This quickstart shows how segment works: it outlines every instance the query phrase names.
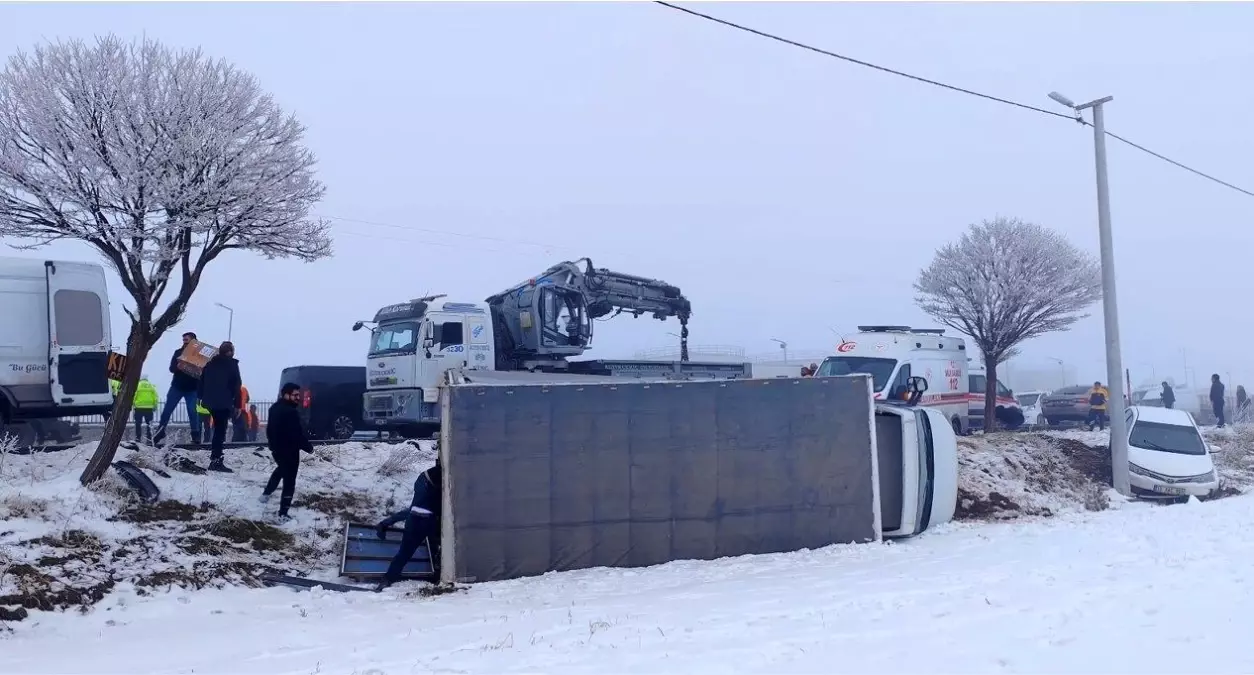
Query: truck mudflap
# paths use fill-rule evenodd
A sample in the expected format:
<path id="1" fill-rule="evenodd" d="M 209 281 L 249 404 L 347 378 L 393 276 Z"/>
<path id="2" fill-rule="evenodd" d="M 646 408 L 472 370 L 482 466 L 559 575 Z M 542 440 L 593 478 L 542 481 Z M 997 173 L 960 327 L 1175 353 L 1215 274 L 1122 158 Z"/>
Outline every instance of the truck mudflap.
<path id="1" fill-rule="evenodd" d="M 386 539 L 379 540 L 375 525 L 349 522 L 345 527 L 343 552 L 340 572 L 341 576 L 356 579 L 382 579 L 390 563 L 400 550 L 402 531 L 398 529 L 388 529 Z M 403 579 L 414 579 L 435 582 L 436 572 L 430 553 L 430 542 L 428 541 L 418 549 L 405 566 L 401 575 Z"/>

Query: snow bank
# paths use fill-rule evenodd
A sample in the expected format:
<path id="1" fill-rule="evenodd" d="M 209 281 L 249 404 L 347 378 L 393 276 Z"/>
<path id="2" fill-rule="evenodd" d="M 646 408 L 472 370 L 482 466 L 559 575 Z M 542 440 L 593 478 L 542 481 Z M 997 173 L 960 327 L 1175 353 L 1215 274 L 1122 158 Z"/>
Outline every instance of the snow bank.
<path id="1" fill-rule="evenodd" d="M 29 609 L 87 608 L 119 586 L 133 587 L 140 595 L 157 588 L 256 585 L 261 574 L 268 571 L 294 572 L 323 579 L 336 578 L 344 523 L 348 520 L 374 522 L 409 501 L 415 476 L 434 462 L 434 448 L 429 444 L 348 444 L 324 447 L 302 458 L 291 522 L 276 523 L 277 493 L 268 505 L 257 500 L 274 464 L 266 450 L 228 450 L 227 462 L 236 472 L 191 474 L 165 467 L 157 449 L 120 450 L 117 457 L 142 467 L 162 491 L 159 504 L 144 505 L 113 470 L 88 491 L 77 480 L 95 444 L 85 444 L 68 451 L 21 456 L 0 453 L 0 619 L 20 618 Z"/>
<path id="2" fill-rule="evenodd" d="M 959 438 L 959 506 L 956 518 L 960 520 L 1002 520 L 1028 516 L 1047 516 L 1068 512 L 1102 510 L 1123 500 L 1110 490 L 1111 466 L 1109 452 L 1109 432 L 1073 429 L 1032 433 L 998 433 Z M 1203 435 L 1212 448 L 1221 483 L 1217 498 L 1240 494 L 1254 485 L 1254 424 L 1223 428 L 1203 427 Z"/>
<path id="3" fill-rule="evenodd" d="M 1110 503 L 1109 490 L 1111 470 L 1106 440 L 1101 433 L 1070 431 L 1037 433 L 998 433 L 959 438 L 959 501 L 956 520 L 1001 520 L 1027 516 L 1048 516 L 1063 512 L 1104 510 Z"/>

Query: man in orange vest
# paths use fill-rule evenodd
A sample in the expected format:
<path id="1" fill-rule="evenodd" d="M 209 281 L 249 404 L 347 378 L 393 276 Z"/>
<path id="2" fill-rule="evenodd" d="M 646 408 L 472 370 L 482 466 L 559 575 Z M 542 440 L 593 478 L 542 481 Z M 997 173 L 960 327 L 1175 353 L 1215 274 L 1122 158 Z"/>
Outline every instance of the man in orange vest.
<path id="1" fill-rule="evenodd" d="M 236 411 L 232 421 L 232 442 L 247 442 L 249 394 L 247 387 L 241 384 L 240 391 L 240 406 Z"/>

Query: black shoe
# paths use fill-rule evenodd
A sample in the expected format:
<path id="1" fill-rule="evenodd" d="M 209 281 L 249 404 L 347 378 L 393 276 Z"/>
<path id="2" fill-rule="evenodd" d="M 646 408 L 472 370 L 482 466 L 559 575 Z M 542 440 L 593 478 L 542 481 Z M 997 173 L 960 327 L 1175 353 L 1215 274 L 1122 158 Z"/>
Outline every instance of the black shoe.
<path id="1" fill-rule="evenodd" d="M 220 459 L 209 462 L 208 470 L 212 471 L 224 473 L 233 473 L 233 470 L 225 466 L 224 461 Z"/>
<path id="2" fill-rule="evenodd" d="M 375 592 L 380 592 L 392 585 L 392 581 L 384 580 L 378 583 L 374 589 Z"/>
<path id="3" fill-rule="evenodd" d="M 289 522 L 293 519 L 289 514 L 280 512 L 277 516 L 277 520 L 281 523 L 285 523 Z"/>

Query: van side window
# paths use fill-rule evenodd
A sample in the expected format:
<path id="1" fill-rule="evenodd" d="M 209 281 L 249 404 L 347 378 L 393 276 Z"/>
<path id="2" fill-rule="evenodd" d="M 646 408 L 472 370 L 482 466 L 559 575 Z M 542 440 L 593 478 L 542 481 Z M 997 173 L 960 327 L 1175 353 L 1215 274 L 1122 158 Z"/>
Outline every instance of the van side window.
<path id="1" fill-rule="evenodd" d="M 442 346 L 448 346 L 464 344 L 463 337 L 463 324 L 460 322 L 446 322 L 435 327 L 435 342 Z"/>
<path id="2" fill-rule="evenodd" d="M 997 396 L 1002 397 L 1010 397 L 1011 393 L 1009 389 L 999 381 L 997 381 L 996 392 Z"/>
<path id="3" fill-rule="evenodd" d="M 89 291 L 62 289 L 55 292 L 53 300 L 57 342 L 63 346 L 76 347 L 95 346 L 104 341 L 103 309 L 100 297 Z"/>
<path id="4" fill-rule="evenodd" d="M 985 393 L 986 377 L 983 375 L 969 375 L 969 393 L 981 394 Z"/>

